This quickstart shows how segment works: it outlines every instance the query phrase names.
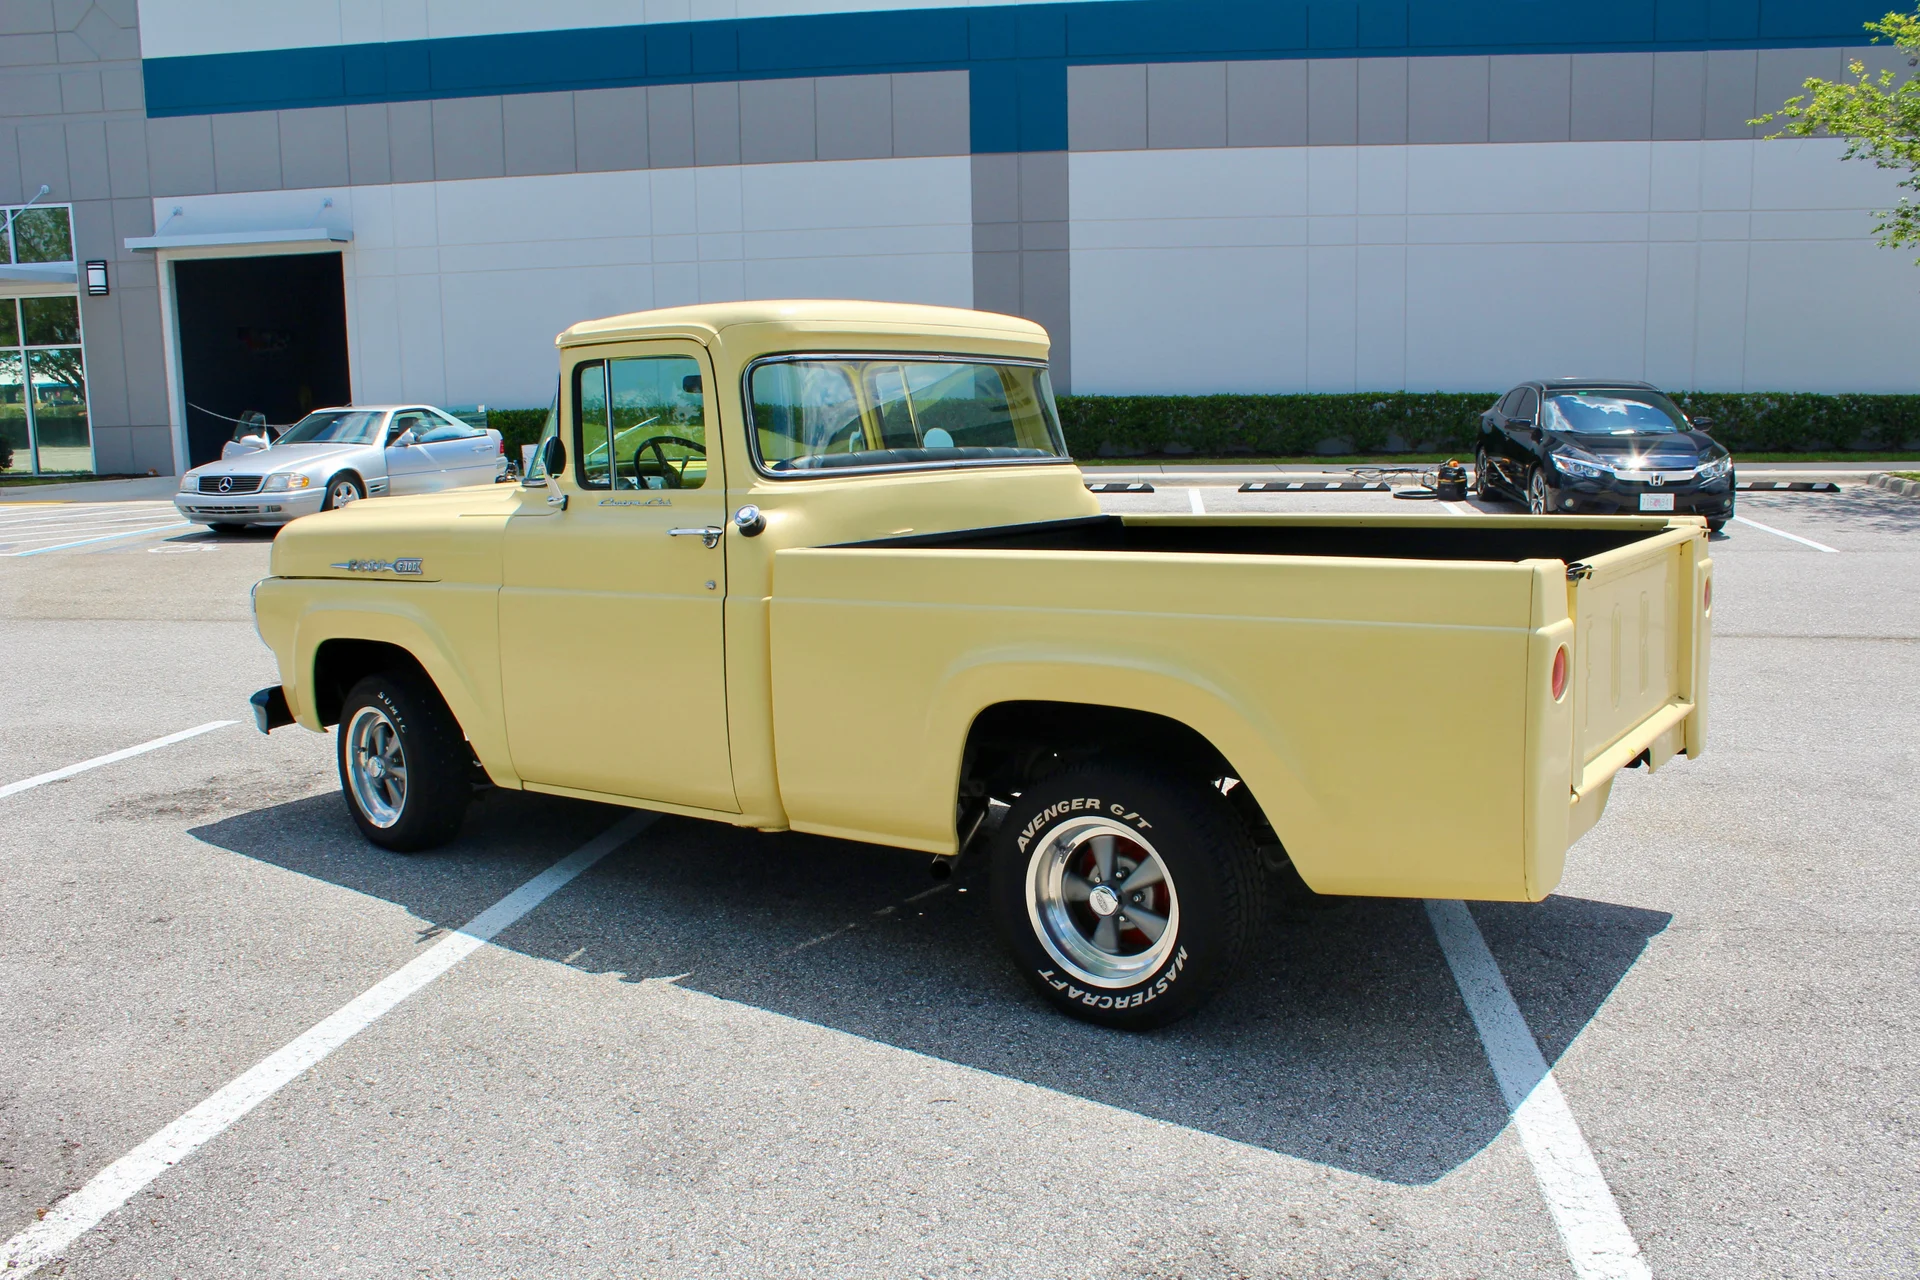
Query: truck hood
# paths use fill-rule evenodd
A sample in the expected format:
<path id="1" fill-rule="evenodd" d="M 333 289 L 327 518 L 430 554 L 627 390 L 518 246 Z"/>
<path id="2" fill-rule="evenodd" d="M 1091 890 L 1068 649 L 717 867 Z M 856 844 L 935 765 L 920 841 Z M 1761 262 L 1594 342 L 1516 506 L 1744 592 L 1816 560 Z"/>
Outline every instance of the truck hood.
<path id="1" fill-rule="evenodd" d="M 420 495 L 370 499 L 292 521 L 281 530 L 273 545 L 271 571 L 274 576 L 292 578 L 335 578 L 395 582 L 447 582 L 497 584 L 500 579 L 500 540 L 507 520 L 525 501 L 517 484 L 471 487 Z"/>

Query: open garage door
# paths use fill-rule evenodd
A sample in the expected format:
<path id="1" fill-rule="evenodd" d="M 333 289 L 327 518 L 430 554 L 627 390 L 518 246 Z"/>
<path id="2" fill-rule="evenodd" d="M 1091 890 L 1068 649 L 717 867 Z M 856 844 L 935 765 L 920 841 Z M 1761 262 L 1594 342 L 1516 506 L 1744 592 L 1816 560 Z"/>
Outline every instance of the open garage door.
<path id="1" fill-rule="evenodd" d="M 342 261 L 338 252 L 188 260 L 173 262 L 190 464 L 195 466 L 217 458 L 237 419 L 251 411 L 263 412 L 270 424 L 290 424 L 315 407 L 349 403 L 351 396 Z"/>

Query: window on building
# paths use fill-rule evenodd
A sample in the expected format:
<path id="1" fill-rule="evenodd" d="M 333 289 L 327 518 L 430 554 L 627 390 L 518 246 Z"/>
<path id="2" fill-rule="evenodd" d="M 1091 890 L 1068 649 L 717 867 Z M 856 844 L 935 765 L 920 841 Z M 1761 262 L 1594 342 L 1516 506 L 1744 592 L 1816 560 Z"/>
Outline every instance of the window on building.
<path id="1" fill-rule="evenodd" d="M 10 472 L 40 474 L 94 470 L 77 283 L 71 293 L 47 294 L 45 284 L 23 271 L 6 272 L 4 268 L 73 263 L 71 223 L 68 207 L 5 208 L 6 230 L 0 237 L 0 438 L 11 450 Z M 5 296 L 5 285 L 34 290 L 28 296 Z"/>

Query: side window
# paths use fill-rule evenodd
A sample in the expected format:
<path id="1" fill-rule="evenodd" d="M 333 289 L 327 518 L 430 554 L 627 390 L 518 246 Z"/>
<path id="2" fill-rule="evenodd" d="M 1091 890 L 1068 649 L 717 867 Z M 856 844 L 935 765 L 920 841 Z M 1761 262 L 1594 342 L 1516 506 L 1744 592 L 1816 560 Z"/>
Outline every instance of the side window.
<path id="1" fill-rule="evenodd" d="M 421 415 L 422 421 L 417 431 L 417 437 L 421 443 L 433 443 L 474 438 L 483 434 L 480 430 L 448 415 L 435 411 Z"/>
<path id="2" fill-rule="evenodd" d="M 606 386 L 606 365 L 604 361 L 594 361 L 575 366 L 573 393 L 576 478 L 582 487 L 604 489 L 610 487 L 611 477 Z"/>
<path id="3" fill-rule="evenodd" d="M 1495 406 L 1495 412 L 1505 419 L 1514 416 L 1523 388 L 1515 388 L 1507 393 Z"/>
<path id="4" fill-rule="evenodd" d="M 392 445 L 403 433 L 410 430 L 414 431 L 416 443 L 421 442 L 421 438 L 429 429 L 432 424 L 426 415 L 415 411 L 394 414 L 391 420 L 386 439 L 388 445 Z"/>
<path id="5" fill-rule="evenodd" d="M 1513 411 L 1509 416 L 1518 419 L 1537 420 L 1537 401 L 1536 394 L 1531 388 L 1522 388 L 1519 394 L 1519 398 Z"/>
<path id="6" fill-rule="evenodd" d="M 615 359 L 608 363 L 609 399 L 615 489 L 693 489 L 703 487 L 707 474 L 703 379 L 698 361 L 685 355 Z"/>

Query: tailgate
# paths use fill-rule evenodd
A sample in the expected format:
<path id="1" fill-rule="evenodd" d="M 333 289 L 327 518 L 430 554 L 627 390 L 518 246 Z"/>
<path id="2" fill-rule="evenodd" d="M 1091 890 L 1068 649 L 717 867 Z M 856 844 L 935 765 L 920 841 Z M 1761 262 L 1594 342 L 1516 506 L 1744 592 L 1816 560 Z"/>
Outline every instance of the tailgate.
<path id="1" fill-rule="evenodd" d="M 1704 747 L 1706 674 L 1708 662 L 1711 564 L 1705 529 L 1690 523 L 1569 567 L 1569 610 L 1574 626 L 1573 792 L 1575 804 L 1604 789 L 1614 774 L 1646 753 L 1648 764 L 1655 769 L 1680 751 L 1696 757 Z"/>

